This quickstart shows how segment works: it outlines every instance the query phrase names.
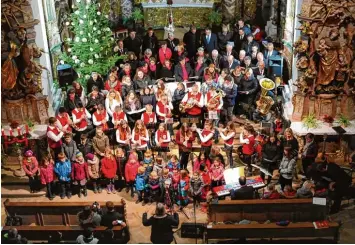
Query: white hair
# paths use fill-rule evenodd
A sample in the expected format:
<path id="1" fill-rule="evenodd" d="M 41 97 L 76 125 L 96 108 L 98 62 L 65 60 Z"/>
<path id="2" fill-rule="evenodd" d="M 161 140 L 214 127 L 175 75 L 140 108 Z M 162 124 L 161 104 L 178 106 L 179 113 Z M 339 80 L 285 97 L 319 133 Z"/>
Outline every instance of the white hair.
<path id="1" fill-rule="evenodd" d="M 244 50 L 240 50 L 239 55 L 246 55 L 246 51 Z"/>
<path id="2" fill-rule="evenodd" d="M 212 52 L 212 55 L 218 55 L 218 50 L 214 49 Z"/>
<path id="3" fill-rule="evenodd" d="M 232 55 L 230 55 L 227 57 L 228 61 L 233 61 L 234 60 L 234 56 Z"/>

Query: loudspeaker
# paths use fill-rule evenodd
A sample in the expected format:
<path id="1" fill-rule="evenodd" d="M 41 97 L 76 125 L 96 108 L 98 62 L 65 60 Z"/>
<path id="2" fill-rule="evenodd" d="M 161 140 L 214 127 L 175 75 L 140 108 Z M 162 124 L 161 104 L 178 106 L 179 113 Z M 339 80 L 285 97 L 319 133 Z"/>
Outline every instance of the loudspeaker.
<path id="1" fill-rule="evenodd" d="M 203 223 L 188 223 L 184 222 L 181 226 L 181 237 L 184 238 L 199 238 L 203 239 L 203 233 L 205 229 L 205 224 Z"/>
<path id="2" fill-rule="evenodd" d="M 63 64 L 65 65 L 58 65 L 57 67 L 57 71 L 59 84 L 61 88 L 66 88 L 71 85 L 72 85 L 73 81 L 75 81 L 78 77 L 78 76 L 74 69 L 69 65 L 67 64 Z"/>

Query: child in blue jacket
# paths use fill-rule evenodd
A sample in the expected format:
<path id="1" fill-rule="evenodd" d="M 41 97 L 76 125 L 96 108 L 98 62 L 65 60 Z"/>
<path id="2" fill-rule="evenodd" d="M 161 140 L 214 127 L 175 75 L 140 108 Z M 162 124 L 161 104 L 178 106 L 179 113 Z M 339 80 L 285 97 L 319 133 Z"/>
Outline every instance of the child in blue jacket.
<path id="1" fill-rule="evenodd" d="M 143 196 L 144 194 L 146 182 L 145 168 L 144 166 L 140 166 L 138 169 L 138 172 L 136 176 L 135 183 L 135 187 L 137 192 L 138 198 L 136 202 L 136 204 L 137 204 L 142 201 L 143 201 L 142 206 L 143 206 L 147 203 L 144 201 L 143 200 Z"/>
<path id="2" fill-rule="evenodd" d="M 71 179 L 71 162 L 68 160 L 63 152 L 62 152 L 58 154 L 58 162 L 56 162 L 55 166 L 54 171 L 57 175 L 59 180 L 61 191 L 60 195 L 61 199 L 64 199 L 66 195 L 70 200 L 71 196 L 72 196 L 70 183 Z"/>

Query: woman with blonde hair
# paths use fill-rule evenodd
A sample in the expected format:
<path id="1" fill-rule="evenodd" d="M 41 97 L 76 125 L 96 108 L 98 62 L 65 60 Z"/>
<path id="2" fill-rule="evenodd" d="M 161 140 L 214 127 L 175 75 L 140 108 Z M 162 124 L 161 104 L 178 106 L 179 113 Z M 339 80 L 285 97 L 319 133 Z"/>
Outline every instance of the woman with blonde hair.
<path id="1" fill-rule="evenodd" d="M 137 120 L 134 127 L 132 134 L 132 143 L 138 154 L 140 160 L 143 160 L 143 154 L 146 150 L 148 145 L 149 138 L 148 131 L 142 120 Z"/>
<path id="2" fill-rule="evenodd" d="M 106 110 L 110 117 L 111 119 L 113 115 L 113 114 L 115 110 L 115 107 L 119 105 L 122 106 L 122 99 L 119 92 L 113 89 L 110 89 L 108 93 L 105 100 L 105 106 Z"/>

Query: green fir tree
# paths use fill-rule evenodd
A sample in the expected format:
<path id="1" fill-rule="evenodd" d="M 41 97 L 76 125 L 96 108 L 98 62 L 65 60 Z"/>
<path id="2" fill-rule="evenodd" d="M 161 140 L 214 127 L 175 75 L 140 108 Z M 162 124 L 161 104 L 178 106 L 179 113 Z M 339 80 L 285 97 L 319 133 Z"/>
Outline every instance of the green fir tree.
<path id="1" fill-rule="evenodd" d="M 78 80 L 81 84 L 85 85 L 92 72 L 97 72 L 103 75 L 107 73 L 108 71 L 120 57 L 114 54 L 113 49 L 115 45 L 115 40 L 109 27 L 109 22 L 107 16 L 105 17 L 100 11 L 97 3 L 87 0 L 76 0 L 77 3 L 69 21 L 65 23 L 70 29 L 74 35 L 74 39 L 68 38 L 64 41 L 67 47 L 67 52 L 62 54 L 62 60 L 73 67 L 79 76 Z"/>

